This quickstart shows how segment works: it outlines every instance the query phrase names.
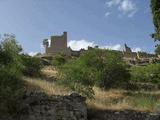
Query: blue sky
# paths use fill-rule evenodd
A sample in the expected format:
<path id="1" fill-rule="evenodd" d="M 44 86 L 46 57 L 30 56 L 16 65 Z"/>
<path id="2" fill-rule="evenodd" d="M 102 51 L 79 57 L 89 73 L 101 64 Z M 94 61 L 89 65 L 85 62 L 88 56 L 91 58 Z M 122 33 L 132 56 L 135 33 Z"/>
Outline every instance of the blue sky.
<path id="1" fill-rule="evenodd" d="M 44 38 L 48 38 L 52 35 L 57 34 L 63 34 L 63 30 L 68 32 L 68 43 L 73 49 L 77 49 L 82 48 L 88 46 L 98 45 L 103 48 L 117 49 L 121 49 L 124 43 L 126 43 L 135 51 L 140 50 L 149 52 L 153 52 L 155 44 L 151 38 L 150 39 L 150 34 L 154 32 L 154 28 L 152 22 L 150 7 L 150 0 L 0 0 L 0 33 L 14 33 L 18 41 L 22 46 L 25 52 L 29 53 L 40 52 L 43 50 L 41 45 Z"/>

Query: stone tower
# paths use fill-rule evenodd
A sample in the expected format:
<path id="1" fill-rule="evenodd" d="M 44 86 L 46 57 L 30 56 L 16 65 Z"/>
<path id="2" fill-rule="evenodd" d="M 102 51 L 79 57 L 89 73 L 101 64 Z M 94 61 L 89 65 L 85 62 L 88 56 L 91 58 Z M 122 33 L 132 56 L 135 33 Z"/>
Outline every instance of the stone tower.
<path id="1" fill-rule="evenodd" d="M 60 53 L 66 54 L 70 54 L 69 53 L 67 46 L 67 32 L 63 32 L 63 35 L 59 36 L 51 36 L 50 41 L 48 39 L 44 39 L 43 42 L 43 44 L 45 48 L 45 54 L 48 55 L 52 55 L 53 56 Z"/>
<path id="2" fill-rule="evenodd" d="M 125 44 L 124 47 L 124 52 L 131 53 L 132 53 L 132 52 L 131 48 L 126 45 L 128 44 Z"/>

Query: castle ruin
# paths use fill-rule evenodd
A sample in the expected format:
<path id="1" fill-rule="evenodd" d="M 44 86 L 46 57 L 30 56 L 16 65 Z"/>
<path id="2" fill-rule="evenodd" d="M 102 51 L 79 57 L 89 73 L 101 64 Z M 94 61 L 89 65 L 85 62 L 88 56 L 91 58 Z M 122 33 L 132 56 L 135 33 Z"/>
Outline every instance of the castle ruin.
<path id="1" fill-rule="evenodd" d="M 45 52 L 44 56 L 54 56 L 60 53 L 70 56 L 79 56 L 82 52 L 86 51 L 84 49 L 78 50 L 80 51 L 75 51 L 73 50 L 69 47 L 67 47 L 67 32 L 63 32 L 63 34 L 59 36 L 55 35 L 57 36 L 51 36 L 50 39 L 45 39 L 43 40 L 43 44 L 45 48 Z M 116 51 L 119 52 L 123 57 L 124 61 L 128 62 L 126 63 L 132 63 L 130 64 L 137 63 L 137 61 L 138 61 L 142 62 L 139 64 L 144 63 L 149 63 L 155 59 L 157 59 L 157 56 L 154 54 L 152 54 L 144 52 L 133 52 L 130 47 L 127 46 L 127 44 L 124 45 L 124 50 L 122 51 Z M 90 49 L 90 47 L 87 48 Z"/>
<path id="2" fill-rule="evenodd" d="M 43 40 L 43 44 L 45 48 L 45 55 L 49 55 L 53 56 L 57 54 L 62 53 L 68 55 L 69 55 L 69 50 L 67 46 L 67 32 L 63 32 L 63 35 L 57 36 L 51 36 L 51 38 L 49 39 L 45 39 Z"/>

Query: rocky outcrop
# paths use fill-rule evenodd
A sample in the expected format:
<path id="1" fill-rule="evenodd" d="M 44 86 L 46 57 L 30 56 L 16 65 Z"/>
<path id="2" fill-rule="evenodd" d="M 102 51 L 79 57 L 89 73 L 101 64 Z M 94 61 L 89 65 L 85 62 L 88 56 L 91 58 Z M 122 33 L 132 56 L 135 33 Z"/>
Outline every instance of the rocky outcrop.
<path id="1" fill-rule="evenodd" d="M 108 110 L 88 109 L 87 111 L 87 107 L 85 103 L 86 98 L 83 97 L 75 93 L 72 94 L 68 96 L 50 96 L 50 97 L 43 93 L 28 93 L 24 98 L 24 102 L 23 102 L 21 110 L 18 114 L 16 118 L 12 119 L 7 118 L 1 120 L 88 120 L 137 120 L 160 120 L 160 114 L 158 113 L 141 112 L 128 110 L 116 111 L 112 110 Z"/>
<path id="2" fill-rule="evenodd" d="M 68 96 L 56 96 L 48 97 L 47 95 L 40 93 L 28 93 L 30 94 L 26 95 L 24 99 L 25 101 L 19 117 L 18 119 L 21 120 L 87 120 L 87 110 L 85 102 L 86 99 L 83 97 L 75 93 L 72 94 Z"/>
<path id="3" fill-rule="evenodd" d="M 160 120 L 160 114 L 156 113 L 152 113 L 142 112 L 127 110 L 121 111 L 105 110 L 97 110 L 89 109 L 88 112 L 88 120 Z"/>

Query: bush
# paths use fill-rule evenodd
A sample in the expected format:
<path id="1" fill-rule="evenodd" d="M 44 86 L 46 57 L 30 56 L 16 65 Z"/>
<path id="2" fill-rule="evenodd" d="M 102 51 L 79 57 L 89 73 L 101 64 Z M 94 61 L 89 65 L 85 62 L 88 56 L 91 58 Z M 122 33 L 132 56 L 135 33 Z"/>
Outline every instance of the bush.
<path id="1" fill-rule="evenodd" d="M 103 62 L 103 68 L 98 70 L 99 71 L 101 71 L 100 82 L 99 81 L 100 86 L 107 88 L 105 89 L 116 88 L 126 88 L 127 85 L 129 80 L 130 80 L 130 74 L 128 68 L 128 67 L 124 62 L 122 58 L 122 55 L 117 52 L 113 51 L 107 51 L 104 53 L 105 55 Z"/>
<path id="2" fill-rule="evenodd" d="M 73 61 L 66 64 L 61 68 L 61 72 L 63 73 L 63 77 L 62 80 L 59 81 L 59 83 L 63 83 L 62 84 L 67 86 L 68 87 L 72 90 L 82 94 L 82 95 L 86 96 L 90 98 L 92 98 L 93 91 L 92 88 L 93 84 L 94 86 L 94 81 L 92 81 L 94 77 L 94 72 L 90 72 L 92 71 L 90 69 L 85 67 L 86 66 L 82 67 L 81 65 L 78 61 L 77 59 L 77 61 Z"/>
<path id="3" fill-rule="evenodd" d="M 152 34 L 152 36 L 155 40 L 159 40 L 160 42 L 160 9 L 159 11 L 160 7 L 160 1 L 158 0 L 151 0 L 151 6 L 153 18 L 153 22 L 155 27 L 155 32 L 156 33 Z"/>
<path id="4" fill-rule="evenodd" d="M 80 55 L 80 57 L 69 62 L 64 65 L 60 70 L 60 71 L 62 74 L 62 79 L 64 80 L 60 81 L 65 85 L 69 87 L 73 90 L 78 92 L 88 97 L 93 97 L 94 91 L 93 93 L 92 87 L 96 84 L 102 87 L 108 88 L 117 87 L 121 87 L 128 82 L 130 75 L 127 69 L 126 70 L 126 66 L 122 60 L 122 58 L 120 54 L 113 51 L 104 50 L 96 49 L 91 49 L 87 51 Z"/>
<path id="5" fill-rule="evenodd" d="M 151 65 L 143 66 L 136 66 L 131 68 L 131 80 L 135 82 L 148 82 L 153 83 L 155 84 L 160 83 L 160 64 L 149 64 Z"/>
<path id="6" fill-rule="evenodd" d="M 23 65 L 24 65 L 23 74 L 27 76 L 31 76 L 34 77 L 32 76 L 36 77 L 40 75 L 40 71 L 42 67 L 42 63 L 40 58 L 36 57 L 32 57 L 27 55 L 22 55 Z"/>
<path id="7" fill-rule="evenodd" d="M 52 64 L 55 66 L 60 66 L 64 64 L 65 64 L 66 60 L 66 56 L 63 54 L 57 54 L 57 55 L 53 57 Z"/>
<path id="8" fill-rule="evenodd" d="M 157 45 L 155 51 L 156 54 L 159 55 L 160 55 L 160 45 Z"/>
<path id="9" fill-rule="evenodd" d="M 24 93 L 24 88 L 23 83 L 21 79 L 21 72 L 23 67 L 19 53 L 21 51 L 21 47 L 16 43 L 15 36 L 11 35 L 5 35 L 3 39 L 2 37 L 2 41 L 0 44 L 0 118 L 3 118 L 3 116 L 7 115 L 9 116 L 14 113 L 15 113 L 19 110 L 22 97 Z"/>

